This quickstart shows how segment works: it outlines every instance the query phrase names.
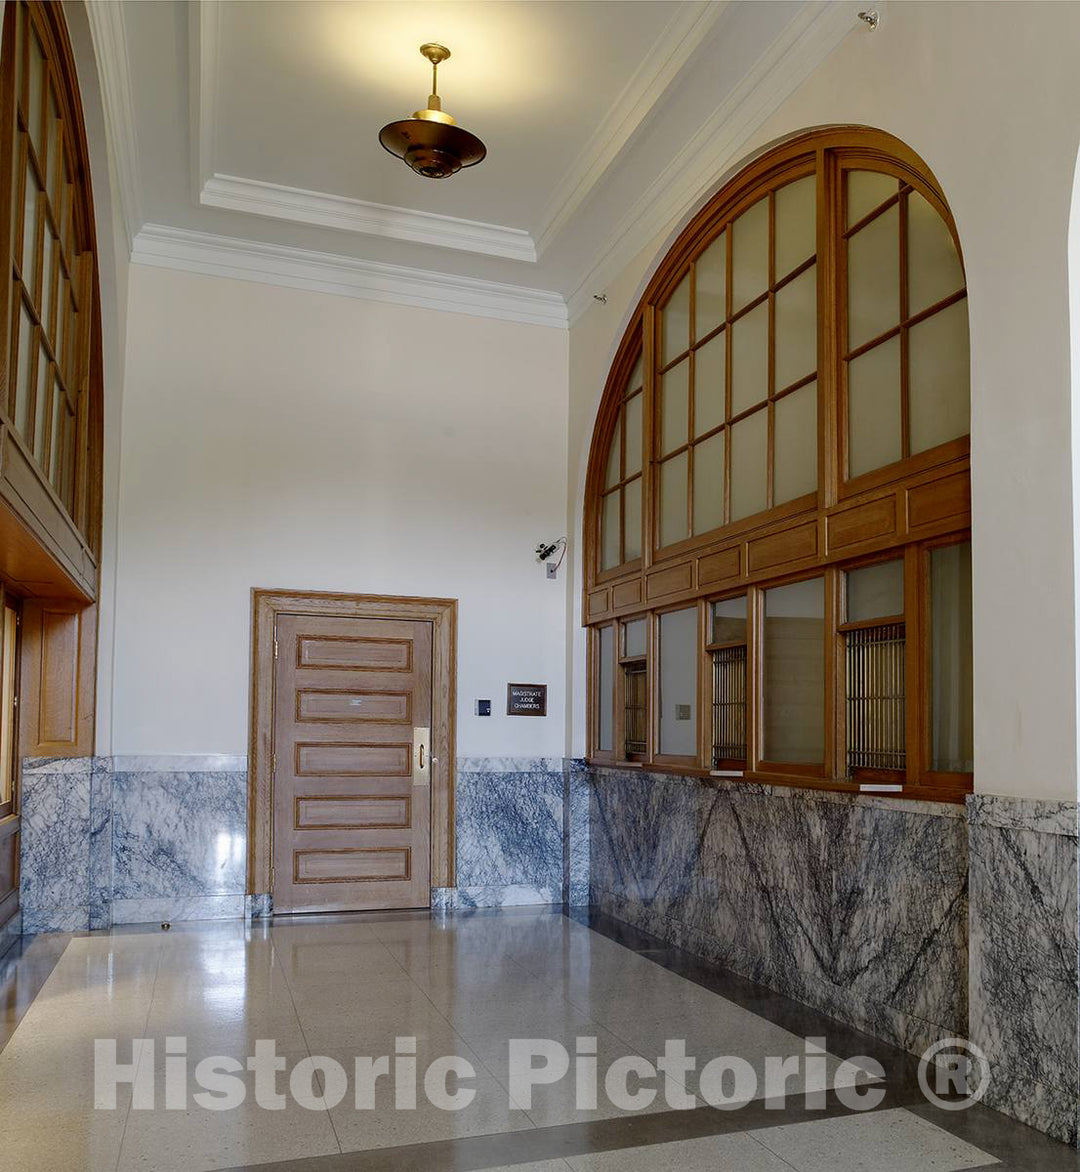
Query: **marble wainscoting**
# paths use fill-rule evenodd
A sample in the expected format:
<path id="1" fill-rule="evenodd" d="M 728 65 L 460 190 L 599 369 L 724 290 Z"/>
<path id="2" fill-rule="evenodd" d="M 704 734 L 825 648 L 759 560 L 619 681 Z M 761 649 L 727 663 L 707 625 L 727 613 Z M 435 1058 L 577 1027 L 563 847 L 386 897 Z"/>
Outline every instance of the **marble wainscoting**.
<path id="1" fill-rule="evenodd" d="M 118 924 L 173 920 L 238 918 L 245 915 L 247 854 L 247 781 L 246 758 L 215 756 L 117 757 L 112 759 L 112 922 Z"/>
<path id="2" fill-rule="evenodd" d="M 93 760 L 89 758 L 27 758 L 22 764 L 21 791 L 20 900 L 24 933 L 87 930 L 90 925 L 91 883 L 90 849 Z"/>
<path id="3" fill-rule="evenodd" d="M 459 758 L 456 764 L 455 808 L 456 812 L 455 843 L 456 887 L 432 889 L 433 910 L 461 910 L 474 908 L 562 904 L 564 900 L 564 792 L 566 785 L 562 758 Z"/>
<path id="4" fill-rule="evenodd" d="M 967 829 L 963 807 L 627 771 L 592 769 L 590 843 L 592 903 L 601 910 L 917 1054 L 939 1038 L 967 1034 Z"/>
<path id="5" fill-rule="evenodd" d="M 970 864 L 970 1036 L 987 1057 L 991 1073 L 985 1103 L 1065 1142 L 1077 1145 L 1080 1084 L 1078 1029 L 1080 1022 L 1080 934 L 1078 928 L 1078 804 L 973 794 L 967 800 Z"/>

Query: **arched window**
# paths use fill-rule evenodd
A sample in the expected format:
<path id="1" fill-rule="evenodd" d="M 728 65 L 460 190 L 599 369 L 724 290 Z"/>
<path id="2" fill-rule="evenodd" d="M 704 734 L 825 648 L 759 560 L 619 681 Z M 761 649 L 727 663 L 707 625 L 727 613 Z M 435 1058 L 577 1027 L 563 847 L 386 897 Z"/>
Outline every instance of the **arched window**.
<path id="1" fill-rule="evenodd" d="M 593 437 L 585 509 L 587 623 L 593 627 L 590 756 L 599 761 L 630 761 L 681 769 L 733 771 L 816 784 L 889 786 L 947 796 L 971 787 L 968 326 L 965 281 L 955 224 L 931 172 L 907 146 L 881 132 L 852 128 L 808 133 L 758 158 L 711 200 L 676 241 L 646 289 L 612 367 Z"/>
<path id="2" fill-rule="evenodd" d="M 100 338 L 94 224 L 88 155 L 74 64 L 60 5 L 19 2 L 6 4 L 4 18 L 2 103 L 7 121 L 0 159 L 7 182 L 0 185 L 10 231 L 5 237 L 8 279 L 0 284 L 0 319 L 6 323 L 2 409 L 18 456 L 39 473 L 47 503 L 62 510 L 78 533 L 91 562 L 96 562 L 100 526 L 101 430 Z M 52 530 L 51 518 L 38 517 L 45 528 Z"/>

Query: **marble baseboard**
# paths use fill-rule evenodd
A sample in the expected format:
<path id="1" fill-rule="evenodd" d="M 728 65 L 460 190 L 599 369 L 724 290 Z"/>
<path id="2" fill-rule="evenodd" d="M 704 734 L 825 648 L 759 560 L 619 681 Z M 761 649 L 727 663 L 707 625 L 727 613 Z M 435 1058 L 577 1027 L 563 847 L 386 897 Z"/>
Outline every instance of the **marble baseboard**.
<path id="1" fill-rule="evenodd" d="M 23 933 L 23 914 L 20 908 L 0 929 L 0 961 L 4 957 L 20 938 Z"/>
<path id="2" fill-rule="evenodd" d="M 116 899 L 113 904 L 113 924 L 130 924 L 200 920 L 242 919 L 245 915 L 245 895 L 219 895 L 213 896 L 179 898 Z"/>
<path id="3" fill-rule="evenodd" d="M 1076 803 L 1054 803 L 975 794 L 967 802 L 970 864 L 971 1038 L 984 1051 L 992 1069 L 988 1104 L 1067 1143 L 1077 1144 L 1080 1088 L 1080 992 L 1080 939 L 1078 893 L 1078 817 Z"/>
<path id="4" fill-rule="evenodd" d="M 261 893 L 246 896 L 244 910 L 246 919 L 263 919 L 271 917 L 273 913 L 273 896 L 269 893 Z"/>
<path id="5" fill-rule="evenodd" d="M 472 909 L 532 906 L 562 906 L 562 884 L 544 887 L 521 885 L 446 888 L 433 888 L 431 895 L 431 910 L 436 912 L 443 911 L 460 911 Z"/>
<path id="6" fill-rule="evenodd" d="M 228 773 L 247 772 L 248 760 L 246 755 L 224 754 L 156 754 L 152 755 L 119 755 L 98 760 L 108 760 L 113 773 Z"/>
<path id="7" fill-rule="evenodd" d="M 967 1033 L 967 834 L 962 809 L 751 784 L 602 769 L 593 771 L 590 845 L 592 902 L 609 913 L 906 1048 L 920 1052 L 930 1040 Z"/>
<path id="8" fill-rule="evenodd" d="M 521 757 L 505 756 L 490 756 L 488 757 L 458 757 L 455 761 L 455 772 L 459 777 L 464 774 L 479 773 L 489 774 L 496 773 L 533 773 L 560 772 L 563 767 L 564 758 L 560 757 L 526 756 Z"/>
<path id="9" fill-rule="evenodd" d="M 49 907 L 31 906 L 22 908 L 22 932 L 26 936 L 51 933 L 86 931 L 90 926 L 90 913 L 89 904 L 71 907 Z"/>

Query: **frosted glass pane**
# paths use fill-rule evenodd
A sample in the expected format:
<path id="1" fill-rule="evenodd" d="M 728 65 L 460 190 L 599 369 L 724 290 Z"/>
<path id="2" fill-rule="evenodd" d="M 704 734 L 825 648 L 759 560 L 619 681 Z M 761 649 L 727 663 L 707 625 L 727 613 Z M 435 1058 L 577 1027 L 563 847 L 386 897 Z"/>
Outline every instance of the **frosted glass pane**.
<path id="1" fill-rule="evenodd" d="M 646 653 L 646 621 L 642 619 L 635 619 L 625 624 L 623 628 L 623 658 L 643 657 Z"/>
<path id="2" fill-rule="evenodd" d="M 726 235 L 722 234 L 699 257 L 695 266 L 695 338 L 702 338 L 722 323 L 726 316 Z"/>
<path id="3" fill-rule="evenodd" d="M 617 490 L 602 498 L 601 537 L 601 569 L 615 568 L 620 562 L 620 494 Z"/>
<path id="4" fill-rule="evenodd" d="M 624 542 L 625 560 L 630 561 L 641 556 L 642 536 L 642 500 L 641 496 L 642 482 L 640 478 L 626 485 L 623 490 L 624 496 L 625 529 Z"/>
<path id="5" fill-rule="evenodd" d="M 618 483 L 621 478 L 621 438 L 622 418 L 621 414 L 612 434 L 605 471 L 604 487 L 608 488 Z"/>
<path id="6" fill-rule="evenodd" d="M 697 756 L 698 611 L 697 607 L 661 614 L 659 621 L 659 748 L 662 755 Z"/>
<path id="7" fill-rule="evenodd" d="M 851 227 L 898 191 L 898 182 L 896 178 L 877 172 L 857 170 L 847 172 L 847 208 L 846 227 Z"/>
<path id="8" fill-rule="evenodd" d="M 775 386 L 778 392 L 814 372 L 817 367 L 817 276 L 816 264 L 777 292 L 775 298 Z"/>
<path id="9" fill-rule="evenodd" d="M 973 732 L 971 548 L 968 542 L 932 550 L 930 558 L 931 621 L 932 769 L 953 772 L 971 772 L 973 768 Z"/>
<path id="10" fill-rule="evenodd" d="M 894 560 L 852 570 L 847 573 L 847 622 L 861 622 L 904 614 L 903 560 Z"/>
<path id="11" fill-rule="evenodd" d="M 765 591 L 764 651 L 764 756 L 768 761 L 819 764 L 824 761 L 824 720 L 825 714 L 824 581 L 819 578 Z"/>
<path id="12" fill-rule="evenodd" d="M 34 283 L 36 256 L 36 220 L 37 202 L 39 189 L 32 169 L 27 167 L 24 191 L 23 218 L 23 240 L 20 271 L 23 282 L 33 297 L 34 294 Z"/>
<path id="13" fill-rule="evenodd" d="M 742 595 L 735 598 L 715 602 L 712 607 L 712 643 L 725 643 L 746 641 L 746 596 Z"/>
<path id="14" fill-rule="evenodd" d="M 643 396 L 639 394 L 626 403 L 624 419 L 624 425 L 626 430 L 625 447 L 626 476 L 631 476 L 641 470 L 642 452 L 642 420 Z"/>
<path id="15" fill-rule="evenodd" d="M 53 313 L 54 265 L 55 240 L 46 217 L 43 229 L 43 250 L 40 310 L 42 322 L 52 341 L 54 333 Z"/>
<path id="16" fill-rule="evenodd" d="M 690 276 L 688 272 L 674 292 L 662 312 L 662 331 L 663 337 L 662 356 L 662 365 L 665 365 L 689 348 L 689 318 Z"/>
<path id="17" fill-rule="evenodd" d="M 776 402 L 774 424 L 774 504 L 780 504 L 817 490 L 817 440 L 818 430 L 817 385 L 815 381 Z"/>
<path id="18" fill-rule="evenodd" d="M 661 454 L 664 454 L 686 443 L 688 438 L 688 379 L 689 361 L 685 360 L 661 377 Z"/>
<path id="19" fill-rule="evenodd" d="M 775 273 L 778 281 L 816 253 L 816 176 L 809 176 L 778 189 L 775 195 Z"/>
<path id="20" fill-rule="evenodd" d="M 643 360 L 640 356 L 631 372 L 627 385 L 627 391 L 628 393 L 641 387 L 643 383 Z"/>
<path id="21" fill-rule="evenodd" d="M 964 274 L 948 226 L 929 202 L 913 191 L 908 197 L 908 255 L 909 261 L 908 284 L 909 314 L 914 315 L 964 287 Z"/>
<path id="22" fill-rule="evenodd" d="M 597 747 L 599 751 L 606 752 L 612 751 L 614 746 L 613 726 L 614 722 L 614 628 L 610 626 L 601 629 L 599 635 L 598 694 L 598 736 Z"/>
<path id="23" fill-rule="evenodd" d="M 968 434 L 970 430 L 970 379 L 967 299 L 964 298 L 909 330 L 910 439 L 912 453 L 921 452 L 941 443 Z"/>
<path id="24" fill-rule="evenodd" d="M 695 396 L 694 429 L 695 437 L 705 433 L 722 423 L 725 418 L 725 392 L 726 372 L 725 368 L 726 336 L 725 330 L 695 352 L 694 392 Z"/>
<path id="25" fill-rule="evenodd" d="M 853 349 L 900 323 L 899 283 L 899 210 L 895 205 L 848 240 L 848 348 Z"/>
<path id="26" fill-rule="evenodd" d="M 753 515 L 765 509 L 767 501 L 767 410 L 762 409 L 732 427 L 731 452 L 730 516 L 732 521 Z"/>
<path id="27" fill-rule="evenodd" d="M 39 466 L 45 469 L 45 439 L 47 412 L 49 404 L 50 365 L 48 357 L 41 345 L 39 336 L 39 350 L 37 358 L 37 380 L 34 415 L 34 454 Z"/>
<path id="28" fill-rule="evenodd" d="M 660 546 L 665 547 L 688 537 L 687 510 L 688 506 L 687 453 L 683 453 L 660 465 Z"/>
<path id="29" fill-rule="evenodd" d="M 732 414 L 736 414 L 765 399 L 768 391 L 768 305 L 763 303 L 732 325 Z"/>
<path id="30" fill-rule="evenodd" d="M 721 432 L 694 447 L 693 489 L 694 529 L 695 534 L 705 533 L 723 524 L 723 487 L 725 450 L 724 446 L 725 434 Z"/>
<path id="31" fill-rule="evenodd" d="M 900 369 L 900 337 L 895 337 L 848 363 L 848 405 L 849 429 L 848 476 L 854 477 L 895 462 L 902 457 Z"/>
<path id="32" fill-rule="evenodd" d="M 768 284 L 768 201 L 767 197 L 759 201 L 733 222 L 732 265 L 733 310 L 737 310 L 766 291 Z"/>
<path id="33" fill-rule="evenodd" d="M 20 311 L 15 413 L 15 426 L 18 433 L 25 439 L 29 434 L 29 415 L 31 384 L 31 361 L 33 352 L 34 328 L 24 303 L 20 302 Z"/>
<path id="34" fill-rule="evenodd" d="M 44 165 L 44 156 L 42 138 L 43 91 L 45 75 L 45 59 L 37 33 L 31 25 L 29 61 L 30 66 L 29 79 L 29 97 L 27 114 L 30 134 L 38 155 L 39 161 Z"/>

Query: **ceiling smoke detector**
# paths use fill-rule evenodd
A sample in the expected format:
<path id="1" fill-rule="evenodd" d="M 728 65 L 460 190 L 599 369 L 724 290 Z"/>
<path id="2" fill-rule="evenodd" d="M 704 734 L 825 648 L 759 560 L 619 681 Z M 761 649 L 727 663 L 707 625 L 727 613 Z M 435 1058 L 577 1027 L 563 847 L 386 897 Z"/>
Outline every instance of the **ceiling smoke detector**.
<path id="1" fill-rule="evenodd" d="M 391 123 L 383 127 L 379 134 L 379 142 L 390 153 L 403 160 L 414 171 L 425 178 L 440 179 L 453 175 L 463 168 L 475 165 L 486 157 L 486 147 L 480 139 L 457 125 L 454 118 L 443 110 L 437 92 L 437 72 L 439 64 L 450 57 L 450 49 L 438 44 L 429 43 L 420 46 L 420 52 L 432 65 L 432 91 L 426 108 L 414 112 L 411 118 Z"/>

